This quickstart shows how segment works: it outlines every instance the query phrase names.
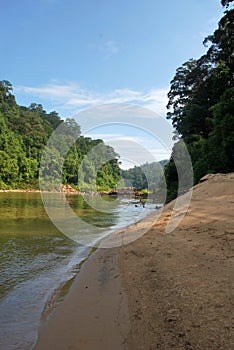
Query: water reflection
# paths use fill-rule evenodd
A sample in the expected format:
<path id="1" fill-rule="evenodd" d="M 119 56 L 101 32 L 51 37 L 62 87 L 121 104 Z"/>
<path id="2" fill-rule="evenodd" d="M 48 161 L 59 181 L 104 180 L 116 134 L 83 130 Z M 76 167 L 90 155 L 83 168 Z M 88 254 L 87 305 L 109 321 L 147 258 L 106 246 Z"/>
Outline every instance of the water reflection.
<path id="1" fill-rule="evenodd" d="M 77 264 L 87 256 L 89 249 L 78 244 L 61 233 L 51 222 L 43 205 L 40 193 L 8 193 L 0 193 L 0 316 L 0 348 L 5 350 L 16 349 L 31 349 L 38 329 L 43 308 L 51 293 L 64 281 L 75 275 Z M 108 228 L 118 228 L 123 227 L 139 219 L 142 215 L 146 215 L 147 211 L 141 211 L 126 199 L 122 199 L 107 197 L 100 203 L 98 196 L 83 198 L 79 195 L 67 194 L 65 197 L 74 215 L 78 217 L 93 228 L 92 232 L 83 230 L 82 225 L 78 227 L 74 225 L 72 220 L 66 219 L 71 228 L 78 237 L 83 236 L 93 240 L 99 229 L 104 231 Z M 64 205 L 61 202 L 61 194 L 48 194 L 55 212 Z"/>

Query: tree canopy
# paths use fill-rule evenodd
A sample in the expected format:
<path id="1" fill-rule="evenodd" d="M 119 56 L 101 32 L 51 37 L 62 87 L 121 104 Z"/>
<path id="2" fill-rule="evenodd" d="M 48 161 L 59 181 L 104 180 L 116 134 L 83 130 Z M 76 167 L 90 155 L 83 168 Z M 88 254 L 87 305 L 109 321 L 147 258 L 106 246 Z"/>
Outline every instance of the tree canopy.
<path id="1" fill-rule="evenodd" d="M 204 175 L 208 173 L 221 172 L 230 172 L 234 170 L 233 148 L 234 144 L 234 115 L 233 117 L 234 106 L 234 9 L 226 11 L 219 22 L 218 27 L 213 34 L 204 39 L 204 44 L 207 48 L 207 53 L 198 59 L 190 59 L 177 69 L 176 73 L 171 82 L 171 86 L 168 95 L 168 111 L 167 118 L 171 120 L 175 130 L 175 139 L 179 140 L 183 139 L 190 153 L 193 166 L 195 184 Z M 172 151 L 172 156 L 169 163 L 166 167 L 165 172 L 167 180 L 169 200 L 176 197 L 176 185 L 178 180 Z M 228 6 L 232 1 L 222 1 L 222 6 Z M 176 143 L 174 149 L 178 146 Z"/>
<path id="2" fill-rule="evenodd" d="M 105 189 L 114 188 L 120 178 L 119 157 L 112 147 L 105 145 L 102 140 L 95 140 L 82 136 L 80 127 L 74 119 L 68 118 L 64 120 L 54 111 L 47 113 L 41 104 L 33 103 L 28 107 L 18 105 L 12 92 L 13 88 L 9 81 L 4 80 L 0 82 L 0 189 L 29 187 L 38 188 L 39 168 L 44 178 L 50 183 L 61 173 L 63 183 L 78 187 L 82 185 L 83 189 L 89 188 L 93 188 L 97 185 L 97 189 Z M 59 135 L 44 157 L 44 162 L 41 164 L 41 156 L 49 138 L 53 132 L 59 126 Z M 86 155 L 98 146 L 98 152 L 93 152 L 93 159 Z"/>
<path id="3" fill-rule="evenodd" d="M 122 176 L 125 181 L 126 186 L 130 186 L 134 187 L 138 189 L 144 189 L 155 190 L 159 185 L 162 179 L 164 166 L 167 164 L 168 160 L 162 160 L 162 161 L 150 163 L 146 163 L 140 166 L 136 166 L 132 168 L 126 170 L 122 170 L 121 173 Z"/>
<path id="4" fill-rule="evenodd" d="M 231 4 L 234 0 L 221 0 L 221 2 L 222 6 L 227 7 Z"/>

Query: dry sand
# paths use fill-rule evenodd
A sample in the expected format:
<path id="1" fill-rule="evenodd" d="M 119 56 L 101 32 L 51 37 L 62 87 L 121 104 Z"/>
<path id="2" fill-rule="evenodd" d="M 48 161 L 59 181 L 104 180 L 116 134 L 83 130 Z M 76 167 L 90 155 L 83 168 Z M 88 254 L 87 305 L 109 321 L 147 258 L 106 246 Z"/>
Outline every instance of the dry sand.
<path id="1" fill-rule="evenodd" d="M 194 187 L 191 204 L 183 220 L 172 234 L 165 233 L 165 227 L 170 217 L 174 202 L 169 203 L 158 220 L 145 235 L 134 242 L 123 247 L 111 249 L 100 249 L 85 263 L 65 299 L 50 317 L 48 321 L 43 323 L 35 350 L 42 350 L 100 350 L 120 350 L 124 349 L 163 350 L 171 349 L 182 350 L 234 350 L 234 220 L 233 216 L 234 200 L 234 174 L 208 176 L 205 181 Z"/>

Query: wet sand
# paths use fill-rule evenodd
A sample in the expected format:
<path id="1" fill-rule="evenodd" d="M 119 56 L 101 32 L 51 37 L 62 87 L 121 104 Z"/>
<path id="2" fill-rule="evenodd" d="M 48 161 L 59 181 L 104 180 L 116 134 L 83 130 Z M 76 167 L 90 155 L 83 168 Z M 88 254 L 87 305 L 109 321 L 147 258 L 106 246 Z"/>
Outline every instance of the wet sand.
<path id="1" fill-rule="evenodd" d="M 122 350 L 126 349 L 125 340 L 129 330 L 127 301 L 125 293 L 122 286 L 121 276 L 118 266 L 118 253 L 116 249 L 100 249 L 92 254 L 92 255 L 82 266 L 78 276 L 65 299 L 52 314 L 48 321 L 44 320 L 36 346 L 33 348 L 36 350 L 62 350 L 67 349 L 71 350 L 80 349 L 84 350 L 97 349 L 105 349 Z"/>
<path id="2" fill-rule="evenodd" d="M 129 244 L 119 248 L 99 249 L 85 263 L 65 299 L 50 317 L 48 321 L 43 323 L 35 350 L 65 350 L 69 349 L 94 350 L 119 350 L 123 349 L 164 350 L 170 349 L 183 350 L 234 350 L 234 179 L 234 174 L 218 174 L 209 176 L 193 189 L 192 198 L 188 211 L 179 226 L 171 233 L 165 233 L 167 223 L 170 219 L 174 202 L 167 204 L 161 215 L 144 236 Z M 176 212 L 177 217 L 184 215 L 183 210 Z"/>

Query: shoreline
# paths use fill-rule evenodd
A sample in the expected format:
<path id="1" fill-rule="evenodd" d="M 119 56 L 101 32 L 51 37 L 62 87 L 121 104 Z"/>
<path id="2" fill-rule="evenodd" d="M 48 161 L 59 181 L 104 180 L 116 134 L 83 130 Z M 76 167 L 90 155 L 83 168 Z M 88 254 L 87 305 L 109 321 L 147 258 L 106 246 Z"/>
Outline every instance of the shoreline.
<path id="1" fill-rule="evenodd" d="M 44 309 L 41 315 L 41 323 L 43 324 L 47 322 L 47 321 L 56 309 L 63 301 L 68 293 L 74 282 L 77 279 L 83 265 L 91 256 L 93 254 L 94 254 L 97 249 L 95 248 L 91 248 L 90 246 L 90 250 L 87 256 L 74 267 L 73 268 L 73 272 L 75 269 L 74 275 L 70 278 L 63 281 L 58 287 L 53 290 L 52 291 L 50 296 L 45 304 Z"/>
<path id="2" fill-rule="evenodd" d="M 174 201 L 166 205 L 161 216 L 143 236 L 133 242 L 118 248 L 106 249 L 100 248 L 86 260 L 63 301 L 50 316 L 48 322 L 42 324 L 34 350 L 47 350 L 55 348 L 59 350 L 74 349 L 91 350 L 108 349 L 119 350 L 184 349 L 189 350 L 220 349 L 229 350 L 234 348 L 233 315 L 234 301 L 231 294 L 234 289 L 234 221 L 233 217 L 234 201 L 234 174 L 218 174 L 209 176 L 193 188 L 193 196 L 188 210 L 181 224 L 170 234 L 165 234 L 165 227 L 171 215 Z M 131 226 L 121 231 L 130 232 Z"/>
<path id="3" fill-rule="evenodd" d="M 99 248 L 87 258 L 76 276 L 63 301 L 50 314 L 48 318 L 42 321 L 37 340 L 34 345 L 33 350 L 49 350 L 54 349 L 58 350 L 73 349 L 78 349 L 81 345 L 82 350 L 103 349 L 123 350 L 127 349 L 125 342 L 129 326 L 128 321 L 127 301 L 125 293 L 122 286 L 121 276 L 118 266 L 118 249 L 114 249 L 110 250 Z"/>
<path id="4" fill-rule="evenodd" d="M 74 188 L 69 185 L 62 185 L 60 190 L 51 190 L 51 191 L 36 189 L 29 188 L 25 189 L 0 189 L 0 193 L 61 193 L 70 194 L 91 195 L 103 195 L 114 196 L 118 196 L 119 194 L 123 196 L 131 196 L 135 198 L 144 197 L 145 197 L 145 194 L 143 194 L 138 191 L 135 191 L 132 187 L 131 191 L 129 188 L 124 188 L 119 191 L 115 190 L 116 189 L 111 189 L 107 191 L 87 191 L 87 192 L 74 189 Z"/>

